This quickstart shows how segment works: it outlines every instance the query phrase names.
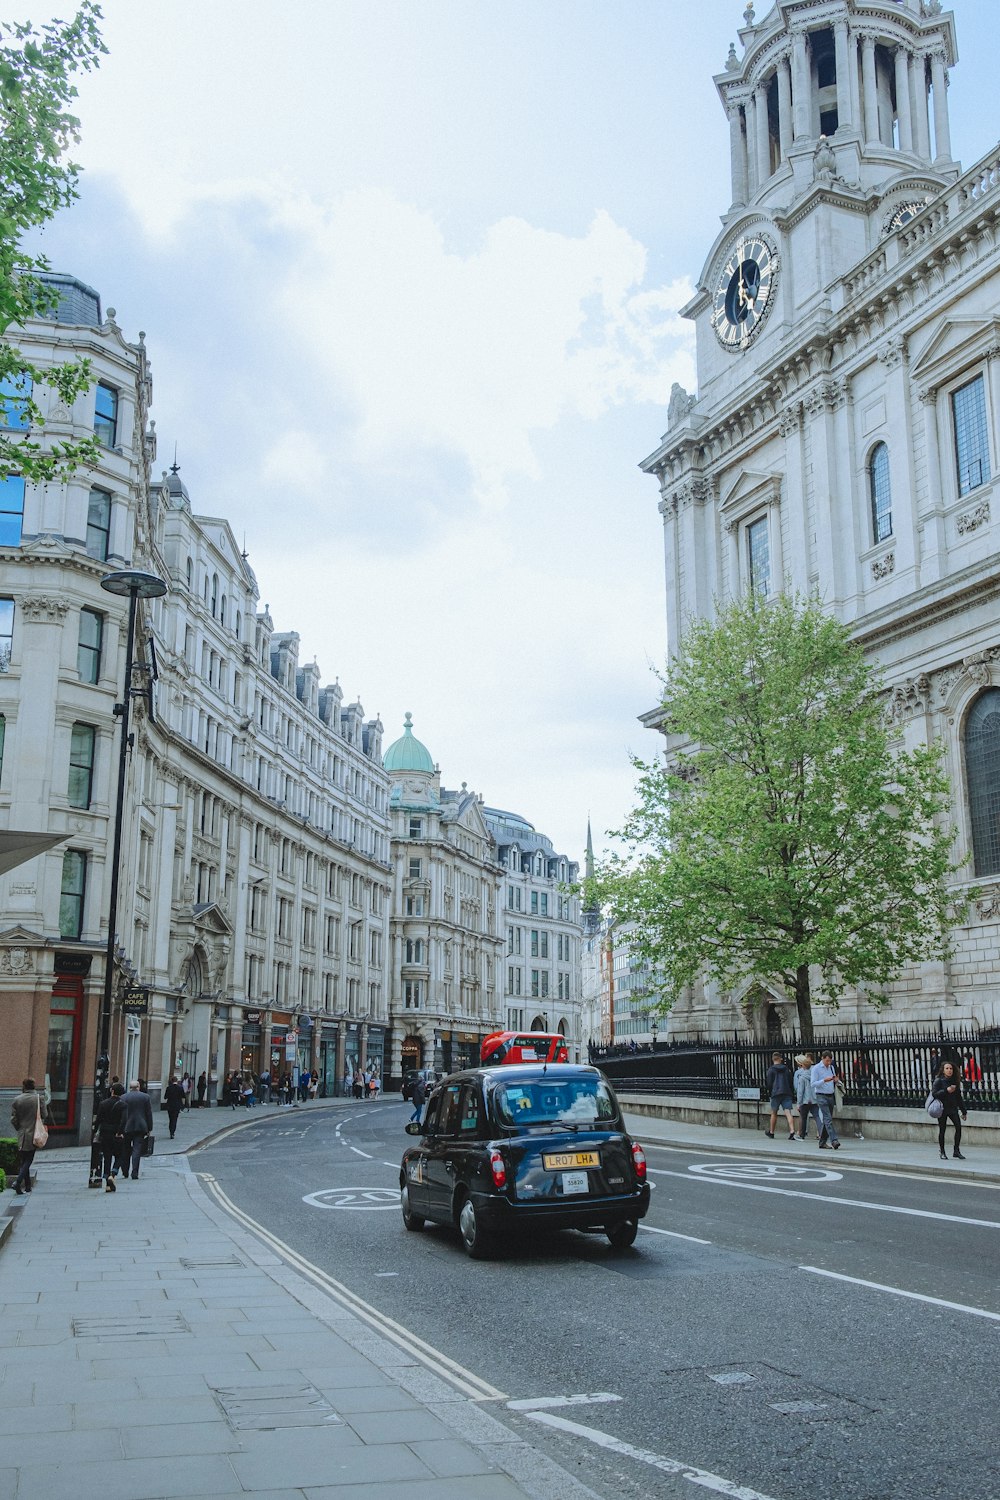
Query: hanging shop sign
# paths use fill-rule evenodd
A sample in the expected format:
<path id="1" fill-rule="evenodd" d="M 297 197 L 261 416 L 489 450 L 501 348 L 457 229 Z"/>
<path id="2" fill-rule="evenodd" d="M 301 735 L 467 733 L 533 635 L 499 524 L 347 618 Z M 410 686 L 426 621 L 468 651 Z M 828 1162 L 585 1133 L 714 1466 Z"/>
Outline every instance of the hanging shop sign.
<path id="1" fill-rule="evenodd" d="M 137 986 L 129 986 L 122 992 L 121 1003 L 121 1011 L 128 1015 L 147 1015 L 149 1007 L 149 987 Z"/>

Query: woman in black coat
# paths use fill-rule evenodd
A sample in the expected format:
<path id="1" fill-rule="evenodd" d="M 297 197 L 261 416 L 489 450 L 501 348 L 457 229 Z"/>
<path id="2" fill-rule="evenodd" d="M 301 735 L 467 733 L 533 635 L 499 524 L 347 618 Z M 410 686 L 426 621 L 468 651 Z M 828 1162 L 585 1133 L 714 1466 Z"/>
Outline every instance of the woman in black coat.
<path id="1" fill-rule="evenodd" d="M 174 1138 L 179 1115 L 185 1103 L 185 1093 L 182 1084 L 178 1082 L 176 1076 L 172 1076 L 164 1092 L 164 1100 L 166 1104 L 168 1118 L 170 1139 Z"/>
<path id="2" fill-rule="evenodd" d="M 946 1061 L 941 1065 L 940 1070 L 934 1079 L 931 1090 L 933 1097 L 943 1104 L 943 1112 L 938 1122 L 939 1150 L 941 1159 L 948 1159 L 945 1147 L 945 1130 L 949 1119 L 954 1127 L 953 1158 L 965 1160 L 960 1148 L 962 1133 L 962 1122 L 968 1118 L 962 1092 L 960 1076 L 954 1062 Z"/>

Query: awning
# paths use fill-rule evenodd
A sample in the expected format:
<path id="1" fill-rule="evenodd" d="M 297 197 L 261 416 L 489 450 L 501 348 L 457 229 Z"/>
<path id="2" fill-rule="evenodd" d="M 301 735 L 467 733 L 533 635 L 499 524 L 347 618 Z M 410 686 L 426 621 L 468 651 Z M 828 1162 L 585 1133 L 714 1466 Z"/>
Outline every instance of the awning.
<path id="1" fill-rule="evenodd" d="M 0 832 L 0 874 L 5 874 L 43 853 L 67 839 L 69 834 L 60 835 L 6 830 Z"/>

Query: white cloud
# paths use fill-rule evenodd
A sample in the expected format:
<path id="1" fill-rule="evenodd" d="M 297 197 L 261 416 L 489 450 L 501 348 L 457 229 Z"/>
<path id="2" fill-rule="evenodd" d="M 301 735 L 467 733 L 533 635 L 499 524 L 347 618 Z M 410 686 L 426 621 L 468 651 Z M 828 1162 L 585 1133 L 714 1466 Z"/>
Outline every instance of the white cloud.
<path id="1" fill-rule="evenodd" d="M 504 502 L 510 480 L 540 477 L 533 437 L 570 415 L 596 419 L 622 402 L 665 400 L 673 379 L 691 379 L 691 332 L 676 314 L 692 292 L 687 278 L 650 292 L 641 288 L 646 269 L 645 248 L 601 211 L 581 237 L 543 230 L 511 216 L 493 224 L 477 248 L 464 254 L 450 248 L 434 217 L 378 189 L 346 193 L 322 216 L 314 206 L 288 200 L 276 213 L 298 225 L 300 254 L 279 297 L 281 309 L 303 346 L 307 362 L 326 372 L 357 413 L 356 458 L 371 461 L 413 445 L 461 457 L 469 465 L 476 497 L 484 506 Z"/>

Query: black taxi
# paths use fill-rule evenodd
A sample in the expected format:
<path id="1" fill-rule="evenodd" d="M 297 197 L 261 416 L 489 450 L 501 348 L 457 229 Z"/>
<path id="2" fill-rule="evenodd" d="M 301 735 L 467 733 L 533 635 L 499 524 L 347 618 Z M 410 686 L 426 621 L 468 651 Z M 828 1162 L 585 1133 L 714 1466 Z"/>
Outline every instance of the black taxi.
<path id="1" fill-rule="evenodd" d="M 404 1152 L 400 1172 L 401 1209 L 405 1228 L 419 1231 L 427 1220 L 457 1227 L 467 1253 L 476 1259 L 489 1255 L 505 1232 L 537 1232 L 569 1228 L 606 1235 L 615 1249 L 631 1246 L 650 1203 L 644 1152 L 626 1131 L 618 1102 L 606 1077 L 595 1067 L 570 1064 L 511 1064 L 470 1070 L 447 1077 L 431 1092 L 422 1121 L 407 1124 L 407 1133 L 421 1138 Z"/>

